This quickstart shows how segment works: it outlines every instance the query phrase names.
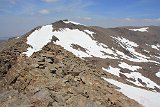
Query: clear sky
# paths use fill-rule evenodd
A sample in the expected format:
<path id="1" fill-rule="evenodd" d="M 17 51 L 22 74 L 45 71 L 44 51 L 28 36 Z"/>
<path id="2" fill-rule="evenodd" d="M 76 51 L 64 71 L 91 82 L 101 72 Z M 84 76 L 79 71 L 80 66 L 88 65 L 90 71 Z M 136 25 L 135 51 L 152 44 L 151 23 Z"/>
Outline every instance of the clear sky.
<path id="1" fill-rule="evenodd" d="M 35 27 L 37 26 L 46 24 L 54 22 L 58 20 L 64 19 L 68 19 L 74 21 L 79 22 L 86 25 L 95 25 L 105 27 L 129 26 L 139 26 L 156 25 L 160 25 L 160 0 L 0 0 L 0 37 L 18 36 L 23 34 L 29 31 Z"/>

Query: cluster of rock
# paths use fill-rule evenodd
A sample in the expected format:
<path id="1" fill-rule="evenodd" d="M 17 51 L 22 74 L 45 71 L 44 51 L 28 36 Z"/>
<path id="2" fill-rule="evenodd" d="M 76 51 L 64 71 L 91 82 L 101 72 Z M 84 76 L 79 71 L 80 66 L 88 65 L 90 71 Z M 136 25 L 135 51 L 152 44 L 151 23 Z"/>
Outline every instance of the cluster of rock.
<path id="1" fill-rule="evenodd" d="M 138 103 L 128 98 L 119 92 L 115 90 L 115 87 L 101 79 L 102 75 L 107 76 L 100 71 L 97 71 L 93 65 L 86 61 L 76 57 L 71 53 L 63 49 L 63 48 L 52 43 L 48 43 L 41 51 L 34 53 L 31 57 L 27 57 L 24 55 L 22 53 L 27 45 L 21 42 L 21 46 L 19 45 L 11 47 L 1 52 L 0 60 L 1 64 L 0 69 L 0 107 L 107 107 L 141 107 Z"/>

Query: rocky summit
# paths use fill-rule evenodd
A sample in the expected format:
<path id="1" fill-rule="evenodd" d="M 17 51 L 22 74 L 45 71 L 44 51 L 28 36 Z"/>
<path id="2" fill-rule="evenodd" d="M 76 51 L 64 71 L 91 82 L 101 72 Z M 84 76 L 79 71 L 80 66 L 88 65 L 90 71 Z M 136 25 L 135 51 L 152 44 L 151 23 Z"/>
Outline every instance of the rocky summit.
<path id="1" fill-rule="evenodd" d="M 37 27 L 29 32 L 19 37 L 12 38 L 5 42 L 1 43 L 0 48 L 0 107 L 159 107 L 160 105 L 160 35 L 160 27 L 156 26 L 134 27 L 103 28 L 94 26 L 86 26 L 82 24 L 66 20 L 61 20 L 54 23 Z"/>

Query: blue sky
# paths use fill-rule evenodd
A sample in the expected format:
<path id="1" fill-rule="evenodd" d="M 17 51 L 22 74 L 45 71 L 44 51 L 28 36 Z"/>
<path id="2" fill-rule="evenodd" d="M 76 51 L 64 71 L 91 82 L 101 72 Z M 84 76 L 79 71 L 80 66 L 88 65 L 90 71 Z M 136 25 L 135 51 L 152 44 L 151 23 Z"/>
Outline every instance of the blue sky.
<path id="1" fill-rule="evenodd" d="M 82 24 L 91 25 L 95 25 L 105 27 L 129 26 L 139 26 L 156 25 L 160 25 L 160 0 L 0 0 L 0 37 L 18 36 L 23 34 L 37 26 L 46 24 L 54 22 L 58 20 L 65 19 L 67 19 L 82 23 Z"/>

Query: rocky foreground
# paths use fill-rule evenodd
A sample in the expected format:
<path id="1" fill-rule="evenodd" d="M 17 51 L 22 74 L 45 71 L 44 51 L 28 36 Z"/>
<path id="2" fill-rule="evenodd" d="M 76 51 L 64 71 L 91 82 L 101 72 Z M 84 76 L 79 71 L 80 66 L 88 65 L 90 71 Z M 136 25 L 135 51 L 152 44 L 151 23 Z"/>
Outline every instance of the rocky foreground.
<path id="1" fill-rule="evenodd" d="M 27 48 L 25 36 L 31 34 L 29 33 L 23 37 L 19 39 L 15 39 L 8 41 L 8 46 L 1 50 L 0 55 L 0 107 L 141 107 L 141 105 L 125 96 L 119 92 L 114 89 L 117 88 L 100 78 L 109 76 L 102 72 L 95 69 L 95 66 L 84 60 L 78 58 L 70 52 L 66 51 L 60 46 L 55 45 L 51 42 L 46 45 L 41 51 L 35 53 L 30 57 L 26 57 L 23 53 Z"/>

